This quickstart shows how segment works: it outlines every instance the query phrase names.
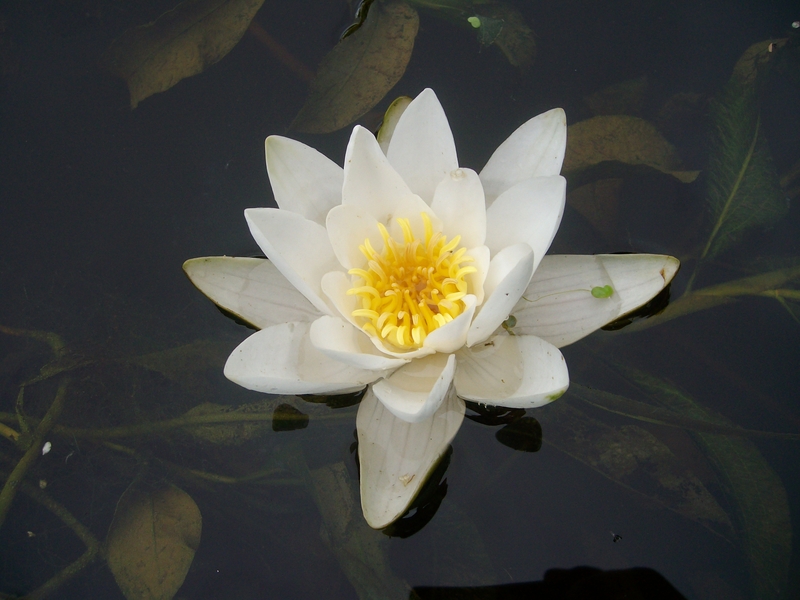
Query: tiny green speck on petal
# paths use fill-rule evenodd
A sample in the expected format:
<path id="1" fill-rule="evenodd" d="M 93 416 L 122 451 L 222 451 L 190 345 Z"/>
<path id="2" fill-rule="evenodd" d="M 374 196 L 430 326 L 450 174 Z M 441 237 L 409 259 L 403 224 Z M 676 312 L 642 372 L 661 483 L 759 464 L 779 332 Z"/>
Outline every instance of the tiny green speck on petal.
<path id="1" fill-rule="evenodd" d="M 475 16 L 472 16 L 467 19 L 470 24 L 471 24 L 473 28 L 479 28 L 481 25 L 481 21 L 479 17 Z"/>
<path id="2" fill-rule="evenodd" d="M 613 289 L 609 284 L 604 286 L 596 286 L 591 289 L 591 293 L 593 297 L 598 298 L 610 298 L 613 294 Z"/>

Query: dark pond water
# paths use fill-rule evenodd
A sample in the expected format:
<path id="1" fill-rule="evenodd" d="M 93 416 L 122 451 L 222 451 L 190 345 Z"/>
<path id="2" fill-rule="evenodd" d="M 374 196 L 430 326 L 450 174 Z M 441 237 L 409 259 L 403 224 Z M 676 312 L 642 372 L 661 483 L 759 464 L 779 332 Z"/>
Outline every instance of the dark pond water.
<path id="1" fill-rule="evenodd" d="M 125 490 L 146 494 L 173 484 L 191 496 L 202 515 L 202 538 L 177 598 L 405 598 L 413 587 L 422 598 L 568 597 L 617 597 L 634 584 L 654 599 L 662 575 L 683 597 L 701 599 L 800 598 L 800 555 L 791 532 L 800 529 L 800 440 L 766 435 L 721 435 L 721 427 L 800 434 L 798 261 L 800 129 L 797 6 L 790 2 L 659 2 L 647 0 L 511 2 L 535 32 L 536 62 L 522 74 L 494 46 L 481 48 L 470 27 L 458 27 L 419 6 L 420 30 L 404 77 L 362 122 L 374 128 L 391 98 L 432 87 L 448 113 L 462 165 L 480 168 L 501 141 L 526 119 L 560 105 L 572 124 L 600 114 L 628 113 L 654 123 L 683 159 L 682 169 L 703 171 L 692 184 L 652 169 L 613 166 L 570 176 L 568 208 L 551 253 L 658 252 L 679 256 L 684 264 L 671 289 L 672 299 L 703 288 L 768 272 L 777 279 L 712 307 L 668 320 L 665 312 L 637 331 L 600 332 L 564 349 L 574 387 L 553 405 L 526 412 L 541 424 L 543 443 L 537 453 L 515 450 L 521 436 L 468 418 L 455 439 L 442 483 L 404 527 L 387 533 L 369 531 L 361 520 L 353 446 L 357 399 L 268 398 L 230 383 L 221 375 L 225 357 L 250 331 L 219 313 L 183 276 L 182 262 L 197 255 L 258 255 L 242 214 L 246 207 L 274 205 L 264 165 L 263 140 L 285 132 L 306 98 L 308 85 L 250 31 L 220 63 L 131 108 L 125 83 L 99 68 L 102 52 L 126 29 L 151 21 L 174 6 L 170 1 L 11 0 L 0 5 L 0 379 L 0 471 L 6 480 L 26 450 L 8 437 L 24 430 L 14 412 L 21 409 L 33 430 L 63 386 L 63 409 L 47 439 L 52 450 L 29 468 L 0 529 L 0 597 L 24 596 L 72 565 L 76 572 L 52 588 L 52 598 L 123 598 L 102 550 L 75 566 L 86 547 L 75 532 L 102 544 Z M 715 220 L 706 205 L 715 101 L 721 101 L 736 61 L 751 44 L 795 35 L 759 84 L 760 133 L 774 160 L 769 186 L 782 177 L 777 216 L 746 230 L 734 245 L 697 265 Z M 254 21 L 299 61 L 315 69 L 353 17 L 346 1 L 265 2 Z M 311 416 L 306 428 L 275 432 L 268 421 L 187 432 L 178 428 L 155 430 L 146 424 L 176 418 L 204 402 L 233 407 L 257 403 L 268 415 L 283 401 Z M 350 127 L 333 134 L 291 134 L 341 163 Z M 59 353 L 20 330 L 56 333 L 66 346 Z M 579 186 L 599 181 L 613 192 L 588 204 Z M 634 402 L 612 407 L 588 388 L 609 392 Z M 753 190 L 755 212 L 766 210 Z"/>

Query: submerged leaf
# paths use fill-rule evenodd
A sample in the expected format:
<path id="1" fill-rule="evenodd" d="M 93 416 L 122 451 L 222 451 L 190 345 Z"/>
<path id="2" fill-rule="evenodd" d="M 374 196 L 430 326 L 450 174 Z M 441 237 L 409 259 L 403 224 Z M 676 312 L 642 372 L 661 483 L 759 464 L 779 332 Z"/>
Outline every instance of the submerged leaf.
<path id="1" fill-rule="evenodd" d="M 487 21 L 487 32 L 493 24 L 496 30 L 501 23 L 498 33 L 492 33 L 485 39 L 495 44 L 503 53 L 511 65 L 523 69 L 527 69 L 533 64 L 536 53 L 535 35 L 518 10 L 509 4 L 501 3 L 492 3 L 480 5 L 481 13 L 481 21 Z M 479 41 L 481 38 L 481 32 L 482 26 L 479 30 Z"/>
<path id="2" fill-rule="evenodd" d="M 648 85 L 647 75 L 643 75 L 639 78 L 616 83 L 606 87 L 585 97 L 584 100 L 591 111 L 595 115 L 638 115 L 642 110 Z"/>
<path id="3" fill-rule="evenodd" d="M 370 9 L 363 25 L 335 46 L 320 64 L 317 76 L 311 84 L 309 96 L 291 126 L 295 130 L 308 133 L 330 133 L 350 124 L 377 104 L 401 78 L 410 59 L 419 25 L 418 15 L 414 9 L 401 0 L 385 3 L 375 3 Z"/>
<path id="4" fill-rule="evenodd" d="M 563 400 L 549 405 L 539 416 L 549 431 L 545 441 L 588 466 L 605 477 L 641 494 L 725 537 L 732 535 L 732 527 L 728 516 L 697 476 L 681 464 L 668 447 L 645 429 L 634 425 L 613 427 L 591 417 Z"/>
<path id="5" fill-rule="evenodd" d="M 163 14 L 154 22 L 127 30 L 110 45 L 103 59 L 106 67 L 127 82 L 131 98 L 131 107 L 135 108 L 145 98 L 168 89 L 184 78 L 200 73 L 224 57 L 240 40 L 264 0 L 186 0 L 173 9 Z"/>
<path id="6" fill-rule="evenodd" d="M 202 522 L 201 514 L 196 504 L 188 494 L 175 486 L 171 485 L 158 491 L 148 492 L 132 488 L 125 492 L 119 502 L 107 537 L 107 558 L 109 567 L 118 585 L 128 600 L 171 600 L 182 585 L 200 541 Z"/>
<path id="7" fill-rule="evenodd" d="M 759 83 L 768 65 L 768 46 L 773 41 L 767 41 L 750 48 L 736 65 L 733 75 L 719 96 L 712 103 L 711 117 L 713 124 L 712 150 L 709 157 L 707 203 L 712 217 L 713 227 L 700 259 L 713 257 L 733 245 L 751 228 L 772 226 L 786 214 L 788 207 L 767 142 L 762 131 L 758 103 Z"/>
<path id="8" fill-rule="evenodd" d="M 684 170 L 681 159 L 675 149 L 658 131 L 653 125 L 646 120 L 631 116 L 619 115 L 605 115 L 591 118 L 568 127 L 568 143 L 562 172 L 569 176 L 573 176 L 584 170 L 604 162 L 613 161 L 630 166 L 649 167 L 673 176 L 683 182 L 692 182 L 700 172 Z"/>
<path id="9" fill-rule="evenodd" d="M 792 547 L 792 525 L 786 491 L 779 477 L 752 442 L 745 439 L 698 432 L 694 437 L 716 469 L 725 492 L 735 504 L 740 535 L 749 564 L 754 596 L 762 600 L 781 599 L 787 586 Z M 726 418 L 700 406 L 689 397 L 670 384 L 633 369 L 625 368 L 623 374 L 632 382 L 653 395 L 654 399 L 670 409 L 688 417 L 731 427 L 735 426 Z"/>

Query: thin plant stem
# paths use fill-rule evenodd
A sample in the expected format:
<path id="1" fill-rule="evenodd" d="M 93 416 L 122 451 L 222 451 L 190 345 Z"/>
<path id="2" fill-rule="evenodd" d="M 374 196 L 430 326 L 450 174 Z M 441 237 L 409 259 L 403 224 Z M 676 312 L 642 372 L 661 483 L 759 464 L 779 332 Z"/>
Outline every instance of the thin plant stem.
<path id="1" fill-rule="evenodd" d="M 53 402 L 45 415 L 37 426 L 33 434 L 30 445 L 8 477 L 0 493 L 0 528 L 8 513 L 19 486 L 29 470 L 41 454 L 42 445 L 46 436 L 53 427 L 62 410 L 69 380 L 65 377 L 60 383 Z"/>

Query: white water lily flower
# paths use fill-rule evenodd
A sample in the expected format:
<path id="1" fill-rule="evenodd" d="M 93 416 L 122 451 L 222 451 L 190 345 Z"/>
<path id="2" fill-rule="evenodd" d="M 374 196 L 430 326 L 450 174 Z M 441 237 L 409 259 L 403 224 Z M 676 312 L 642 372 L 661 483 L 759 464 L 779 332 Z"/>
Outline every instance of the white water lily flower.
<path id="1" fill-rule="evenodd" d="M 498 148 L 480 174 L 458 165 L 453 137 L 443 109 L 433 91 L 426 89 L 403 111 L 383 149 L 372 134 L 358 125 L 352 132 L 342 168 L 305 144 L 275 135 L 266 140 L 266 164 L 278 208 L 250 208 L 244 213 L 252 234 L 269 260 L 225 257 L 192 259 L 183 266 L 195 285 L 221 307 L 260 328 L 233 351 L 225 366 L 225 376 L 248 389 L 274 394 L 327 394 L 351 392 L 369 386 L 357 415 L 362 506 L 366 520 L 373 528 L 383 528 L 403 515 L 460 427 L 465 411 L 463 399 L 504 407 L 531 408 L 553 401 L 566 391 L 570 378 L 560 349 L 647 302 L 669 283 L 680 265 L 674 257 L 651 255 L 545 256 L 562 219 L 567 184 L 560 174 L 566 143 L 566 122 L 563 110 L 553 109 L 526 122 Z"/>

